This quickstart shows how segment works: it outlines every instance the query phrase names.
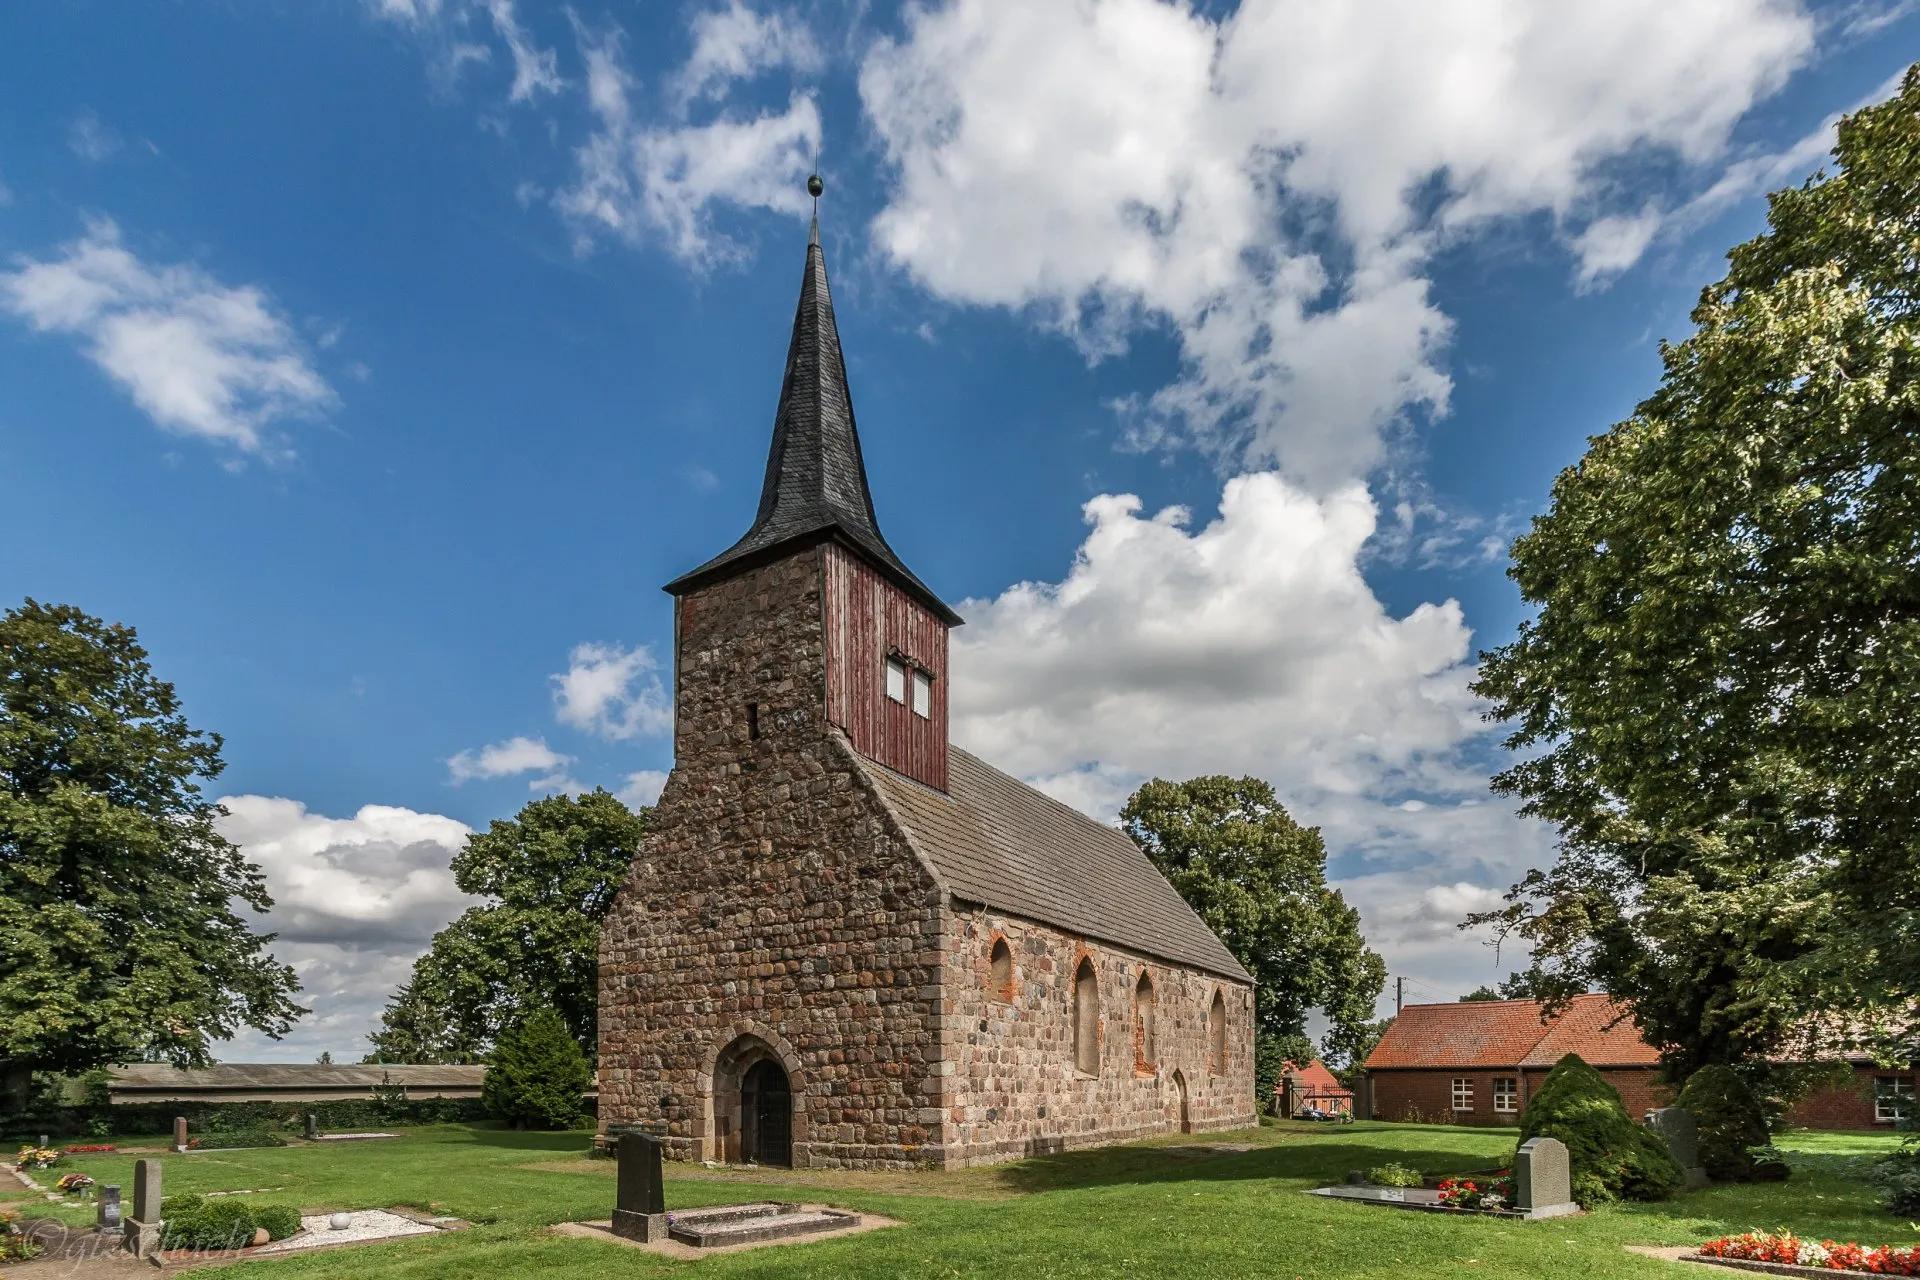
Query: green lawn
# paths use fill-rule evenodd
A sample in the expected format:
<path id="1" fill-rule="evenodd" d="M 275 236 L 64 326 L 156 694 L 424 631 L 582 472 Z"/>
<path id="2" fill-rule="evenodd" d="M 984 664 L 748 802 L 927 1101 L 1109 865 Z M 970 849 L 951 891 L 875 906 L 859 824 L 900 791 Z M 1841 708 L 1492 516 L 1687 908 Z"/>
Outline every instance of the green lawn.
<path id="1" fill-rule="evenodd" d="M 1729 1232 L 1786 1226 L 1804 1234 L 1906 1244 L 1919 1240 L 1910 1226 L 1881 1212 L 1856 1176 L 1859 1157 L 1892 1145 L 1886 1135 L 1788 1135 L 1802 1168 L 1788 1184 L 1703 1190 L 1661 1205 L 1611 1207 L 1579 1219 L 1537 1223 L 1444 1217 L 1325 1201 L 1298 1193 L 1392 1158 L 1435 1173 L 1487 1166 L 1511 1148 L 1511 1131 L 1363 1123 L 1334 1130 L 1291 1125 L 1083 1152 L 952 1174 L 796 1174 L 789 1180 L 669 1167 L 670 1208 L 762 1197 L 823 1200 L 900 1219 L 902 1229 L 674 1264 L 622 1247 L 545 1235 L 550 1223 L 607 1216 L 613 1192 L 611 1163 L 584 1160 L 585 1134 L 526 1134 L 453 1125 L 415 1129 L 400 1141 L 165 1157 L 168 1192 L 283 1187 L 262 1198 L 311 1210 L 411 1205 L 467 1218 L 477 1229 L 417 1241 L 256 1263 L 222 1273 L 237 1280 L 271 1276 L 378 1276 L 420 1280 L 527 1274 L 585 1278 L 667 1275 L 794 1277 L 990 1276 L 1002 1280 L 1105 1276 L 1448 1277 L 1452 1276 L 1577 1277 L 1673 1276 L 1673 1265 L 1626 1254 L 1623 1243 L 1683 1244 Z M 70 1157 L 70 1167 L 131 1187 L 130 1156 Z M 1255 1143 L 1254 1150 L 1211 1156 L 1194 1145 Z"/>

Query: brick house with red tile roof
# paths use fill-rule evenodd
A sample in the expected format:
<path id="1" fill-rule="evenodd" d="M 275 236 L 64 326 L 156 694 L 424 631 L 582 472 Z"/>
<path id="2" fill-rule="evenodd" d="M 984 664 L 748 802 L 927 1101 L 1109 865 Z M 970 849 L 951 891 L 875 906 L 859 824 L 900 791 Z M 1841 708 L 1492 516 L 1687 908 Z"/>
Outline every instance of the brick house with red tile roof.
<path id="1" fill-rule="evenodd" d="M 1659 1056 L 1621 1006 L 1603 994 L 1578 995 L 1557 1018 L 1544 1017 L 1542 1002 L 1526 1000 L 1406 1005 L 1368 1058 L 1360 1110 L 1366 1118 L 1488 1125 L 1515 1124 L 1550 1068 L 1569 1052 L 1579 1055 L 1619 1090 L 1630 1114 L 1637 1116 L 1671 1101 L 1672 1090 L 1658 1079 Z M 1796 1105 L 1786 1118 L 1790 1125 L 1824 1129 L 1868 1129 L 1888 1126 L 1912 1104 L 1916 1083 L 1914 1071 L 1878 1069 L 1862 1058 L 1853 1063 L 1853 1079 L 1843 1086 L 1818 1093 Z"/>
<path id="2" fill-rule="evenodd" d="M 1320 1060 L 1316 1059 L 1304 1065 L 1286 1060 L 1275 1084 L 1275 1108 L 1278 1114 L 1285 1116 L 1299 1116 L 1310 1108 L 1326 1113 L 1350 1115 L 1353 1110 L 1354 1094 L 1344 1086 Z"/>

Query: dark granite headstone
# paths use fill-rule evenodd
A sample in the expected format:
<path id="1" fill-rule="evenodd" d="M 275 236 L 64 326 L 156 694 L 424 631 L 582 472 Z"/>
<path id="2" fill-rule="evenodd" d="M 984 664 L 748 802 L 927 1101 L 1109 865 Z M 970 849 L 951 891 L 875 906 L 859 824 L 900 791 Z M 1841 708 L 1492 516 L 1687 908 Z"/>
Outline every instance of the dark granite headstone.
<path id="1" fill-rule="evenodd" d="M 320 1136 L 320 1130 L 317 1120 L 317 1115 L 313 1113 L 307 1113 L 305 1119 L 306 1139 L 311 1140 L 318 1140 Z"/>
<path id="2" fill-rule="evenodd" d="M 1665 1139 L 1669 1154 L 1680 1167 L 1685 1177 L 1687 1189 L 1691 1189 L 1706 1185 L 1707 1179 L 1700 1162 L 1697 1120 L 1688 1110 L 1678 1107 L 1667 1107 L 1650 1112 L 1647 1117 L 1646 1124 Z"/>
<path id="3" fill-rule="evenodd" d="M 1515 1186 L 1515 1208 L 1532 1218 L 1564 1216 L 1578 1211 L 1571 1194 L 1569 1154 L 1565 1145 L 1556 1139 L 1536 1137 L 1519 1146 L 1513 1171 Z"/>
<path id="4" fill-rule="evenodd" d="M 641 1241 L 665 1239 L 667 1230 L 664 1202 L 661 1144 L 657 1138 L 645 1134 L 626 1133 L 619 1137 L 616 1147 L 617 1162 L 616 1205 L 612 1217 L 612 1232 L 622 1237 Z"/>
<path id="5" fill-rule="evenodd" d="M 119 1231 L 122 1225 L 121 1187 L 117 1184 L 106 1184 L 99 1188 L 96 1206 L 96 1225 L 99 1230 L 107 1232 Z"/>

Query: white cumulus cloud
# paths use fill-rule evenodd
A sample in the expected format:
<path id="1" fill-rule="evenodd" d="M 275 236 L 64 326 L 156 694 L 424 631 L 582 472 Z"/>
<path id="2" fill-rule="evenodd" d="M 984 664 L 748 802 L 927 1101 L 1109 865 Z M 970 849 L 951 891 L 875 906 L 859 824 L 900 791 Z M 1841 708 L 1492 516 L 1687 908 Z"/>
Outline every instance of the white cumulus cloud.
<path id="1" fill-rule="evenodd" d="M 644 645 L 629 649 L 614 645 L 583 643 L 571 652 L 568 671 L 551 676 L 557 718 L 562 724 L 614 740 L 670 732 L 673 722 L 672 698 L 658 677 L 658 663 Z"/>
<path id="2" fill-rule="evenodd" d="M 1432 300 L 1426 271 L 1434 248 L 1486 219 L 1544 212 L 1576 233 L 1596 217 L 1605 161 L 1652 148 L 1701 164 L 1723 151 L 1730 128 L 1754 102 L 1778 88 L 1811 48 L 1813 24 L 1790 0 L 1487 0 L 1464 7 L 1403 0 L 1327 4 L 1296 0 L 1248 0 L 1220 20 L 1164 0 L 959 0 L 909 11 L 903 37 L 878 43 L 861 70 L 861 97 L 898 176 L 874 233 L 883 252 L 937 295 L 965 303 L 1033 309 L 1095 353 L 1114 351 L 1140 322 L 1171 323 L 1186 361 L 1181 379 L 1133 409 L 1129 429 L 1146 443 L 1181 435 L 1240 463 L 1278 466 L 1323 492 L 1375 467 L 1406 410 L 1445 411 L 1451 386 L 1438 358 L 1451 326 Z"/>
<path id="3" fill-rule="evenodd" d="M 315 813 L 297 800 L 243 794 L 220 799 L 229 812 L 217 825 L 262 870 L 275 905 L 262 924 L 279 935 L 272 948 L 277 958 L 293 966 L 305 989 L 299 1000 L 314 1011 L 279 1043 L 249 1031 L 220 1052 L 226 1060 L 311 1060 L 323 1049 L 342 1061 L 357 1061 L 389 995 L 408 977 L 413 960 L 428 947 L 433 934 L 475 901 L 456 887 L 449 867 L 471 830 L 453 818 L 392 806 L 366 805 L 349 818 L 334 818 Z"/>
<path id="4" fill-rule="evenodd" d="M 1375 505 L 1357 482 L 1321 497 L 1269 471 L 1230 480 L 1217 515 L 1200 526 L 1180 507 L 1147 515 L 1133 496 L 1102 496 L 1085 505 L 1090 531 L 1061 581 L 1018 584 L 994 598 L 963 603 L 968 625 L 953 634 L 955 739 L 1084 811 L 1109 819 L 1141 780 L 1221 773 L 1265 777 L 1297 818 L 1322 827 L 1374 942 L 1393 964 L 1439 965 L 1442 980 L 1485 982 L 1489 960 L 1448 932 L 1449 946 L 1397 906 L 1435 883 L 1481 886 L 1473 905 L 1549 852 L 1547 834 L 1486 793 L 1485 728 L 1470 692 L 1472 637 L 1456 602 L 1421 604 L 1399 615 L 1387 610 L 1364 579 L 1359 562 L 1376 523 Z M 1456 896 L 1432 899 L 1435 911 L 1457 906 Z"/>
<path id="5" fill-rule="evenodd" d="M 126 247 L 113 221 L 89 221 L 85 235 L 44 259 L 19 257 L 14 271 L 0 274 L 0 307 L 43 332 L 74 335 L 90 360 L 131 395 L 136 404 L 162 429 L 223 443 L 245 453 L 281 458 L 290 454 L 278 431 L 290 419 L 317 415 L 337 402 L 333 389 L 314 368 L 293 327 L 256 285 L 227 286 L 196 265 L 148 265 Z"/>
<path id="6" fill-rule="evenodd" d="M 674 89 L 683 106 L 703 98 L 722 98 L 734 82 L 778 67 L 787 66 L 803 72 L 818 71 L 824 58 L 809 29 L 791 15 L 777 11 L 761 13 L 739 0 L 731 0 L 725 6 L 697 13 L 690 24 L 695 47 L 686 61 L 674 75 Z"/>
<path id="7" fill-rule="evenodd" d="M 446 761 L 451 782 L 456 785 L 476 779 L 492 779 L 526 773 L 544 773 L 552 776 L 534 780 L 534 787 L 565 780 L 559 773 L 572 759 L 553 750 L 543 740 L 517 736 L 476 750 L 463 750 Z"/>
<path id="8" fill-rule="evenodd" d="M 818 146 L 821 119 L 811 97 L 795 91 L 783 112 L 725 113 L 701 124 L 650 121 L 635 102 L 637 84 L 625 64 L 619 32 L 595 34 L 581 28 L 580 43 L 587 70 L 587 94 L 598 127 L 575 150 L 576 180 L 554 196 L 555 207 L 578 229 L 577 244 L 584 252 L 598 235 L 609 234 L 631 243 L 659 241 L 681 259 L 696 265 L 737 256 L 739 250 L 711 225 L 715 204 L 801 215 L 810 207 L 802 185 Z M 703 87 L 714 83 L 714 69 L 696 70 Z"/>

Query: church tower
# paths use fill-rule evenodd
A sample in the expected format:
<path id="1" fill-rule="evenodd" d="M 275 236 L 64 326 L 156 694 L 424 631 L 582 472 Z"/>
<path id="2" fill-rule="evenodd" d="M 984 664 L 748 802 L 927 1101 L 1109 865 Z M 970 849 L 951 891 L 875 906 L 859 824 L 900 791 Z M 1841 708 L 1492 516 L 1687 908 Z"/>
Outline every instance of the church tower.
<path id="1" fill-rule="evenodd" d="M 812 225 L 759 506 L 752 527 L 733 546 L 665 587 L 676 599 L 676 706 L 699 709 L 698 724 L 682 713 L 676 720 L 676 757 L 694 734 L 731 713 L 753 742 L 776 725 L 789 729 L 836 727 L 862 755 L 939 791 L 948 789 L 948 631 L 962 620 L 898 558 L 879 530 L 868 485 L 816 218 Z M 688 653 L 686 640 L 703 638 L 705 616 L 726 597 L 724 584 L 783 560 L 818 578 L 819 636 L 786 631 L 786 644 L 819 650 L 818 654 L 789 649 L 790 671 L 777 671 L 779 654 L 769 654 L 743 682 L 725 660 L 705 650 Z"/>

